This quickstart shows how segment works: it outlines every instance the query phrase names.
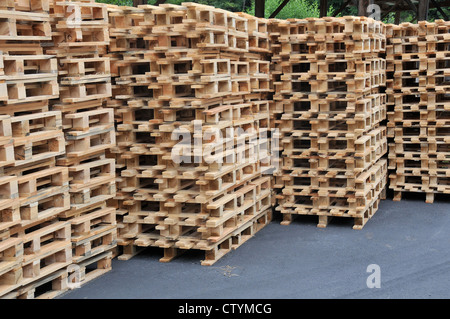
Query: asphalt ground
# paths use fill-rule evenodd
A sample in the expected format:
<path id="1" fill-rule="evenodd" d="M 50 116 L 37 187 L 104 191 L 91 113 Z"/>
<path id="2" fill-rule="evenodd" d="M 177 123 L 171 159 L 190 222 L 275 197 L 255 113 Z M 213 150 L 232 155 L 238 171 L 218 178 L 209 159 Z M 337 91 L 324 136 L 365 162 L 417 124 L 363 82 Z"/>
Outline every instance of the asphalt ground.
<path id="1" fill-rule="evenodd" d="M 289 226 L 281 225 L 281 216 L 276 214 L 272 221 L 236 250 L 231 251 L 211 266 L 201 266 L 200 262 L 204 257 L 204 252 L 195 250 L 186 252 L 168 263 L 159 262 L 163 250 L 156 248 L 149 248 L 127 261 L 113 260 L 111 271 L 86 284 L 63 295 L 58 299 L 258 299 L 429 299 L 450 299 L 450 204 L 447 197 L 442 199 L 437 198 L 433 204 L 425 204 L 424 196 L 410 195 L 398 202 L 389 199 L 381 201 L 379 209 L 362 230 L 352 230 L 353 218 L 334 218 L 326 228 L 317 228 L 317 216 L 299 216 Z"/>

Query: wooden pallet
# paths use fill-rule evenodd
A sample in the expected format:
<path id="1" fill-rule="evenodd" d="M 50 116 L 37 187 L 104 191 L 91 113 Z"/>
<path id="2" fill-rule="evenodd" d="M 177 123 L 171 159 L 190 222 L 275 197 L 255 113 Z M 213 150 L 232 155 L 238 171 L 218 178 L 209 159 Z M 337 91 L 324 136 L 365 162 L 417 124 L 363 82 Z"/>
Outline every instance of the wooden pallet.
<path id="1" fill-rule="evenodd" d="M 330 168 L 347 169 L 351 171 L 359 172 L 364 170 L 383 155 L 387 152 L 387 141 L 384 129 L 375 129 L 357 139 L 351 147 L 347 148 L 347 141 L 343 138 L 331 138 L 323 137 L 316 139 L 291 137 L 286 143 L 286 149 L 282 154 L 290 157 L 284 161 L 288 168 L 296 169 L 298 161 L 298 168 L 305 168 L 303 159 L 309 159 L 311 164 L 309 168 L 313 169 L 326 170 Z"/>
<path id="2" fill-rule="evenodd" d="M 99 109 L 101 110 L 88 111 L 66 115 L 66 119 L 72 120 L 72 129 L 66 131 L 66 138 L 68 142 L 66 154 L 69 157 L 77 157 L 86 156 L 112 147 L 116 144 L 115 137 L 113 110 L 111 109 Z"/>
<path id="3" fill-rule="evenodd" d="M 354 222 L 353 229 L 359 230 L 363 228 L 368 221 L 372 218 L 379 208 L 379 203 L 381 199 L 386 199 L 385 189 L 376 200 L 368 206 L 364 213 L 357 217 L 352 217 Z M 341 215 L 311 214 L 318 217 L 318 222 L 317 227 L 322 228 L 326 228 L 333 219 L 348 218 L 350 217 L 344 217 Z M 311 215 L 306 213 L 304 214 L 283 214 L 283 218 L 282 225 L 290 225 L 295 218 L 300 219 L 299 216 L 302 215 Z"/>
<path id="4" fill-rule="evenodd" d="M 73 261 L 78 264 L 96 255 L 109 251 L 116 246 L 117 238 L 116 215 L 115 217 L 116 209 L 112 207 L 107 207 L 105 208 L 101 208 L 77 217 L 73 218 L 70 220 L 72 227 L 72 240 L 74 252 L 73 257 Z"/>
<path id="5" fill-rule="evenodd" d="M 49 77 L 45 77 L 34 79 L 12 80 L 5 80 L 5 82 L 7 93 L 7 98 L 5 102 L 9 105 L 28 102 L 47 100 L 51 99 L 55 99 L 59 97 L 59 86 L 55 76 L 51 76 Z"/>
<path id="6" fill-rule="evenodd" d="M 8 166 L 4 167 L 4 174 L 10 176 L 14 176 L 18 177 L 22 176 L 42 170 L 55 167 L 56 163 L 56 161 L 55 157 L 49 157 L 49 158 L 24 165 L 20 166 Z"/>
<path id="7" fill-rule="evenodd" d="M 101 3 L 97 3 L 94 1 L 62 1 L 56 0 L 52 7 L 53 11 L 52 14 L 54 18 L 61 19 L 61 21 L 58 21 L 58 26 L 67 26 L 68 28 L 72 27 L 72 24 L 84 26 L 93 26 L 100 25 L 104 26 L 108 25 L 108 15 L 107 8 L 106 4 Z M 80 21 L 74 22 L 63 18 L 67 18 L 69 12 L 73 14 L 77 18 L 78 16 Z"/>
<path id="8" fill-rule="evenodd" d="M 101 227 L 88 236 L 84 236 L 84 238 L 79 236 L 77 239 L 73 239 L 74 251 L 73 262 L 78 264 L 89 258 L 110 250 L 116 247 L 117 243 L 117 229 L 116 225 L 110 225 Z"/>
<path id="9" fill-rule="evenodd" d="M 0 212 L 0 232 L 7 231 L 11 228 L 21 223 L 21 220 L 19 206 L 17 202 L 18 201 L 11 201 L 1 200 L 7 205 L 2 205 L 2 208 Z"/>
<path id="10" fill-rule="evenodd" d="M 237 203 L 236 208 L 224 206 L 219 206 L 220 200 L 211 203 L 207 205 L 207 209 L 212 209 L 209 215 L 213 217 L 208 218 L 205 225 L 206 227 L 205 231 L 202 235 L 213 242 L 221 237 L 225 233 L 230 225 L 238 224 L 243 216 L 250 215 L 255 215 L 257 212 L 265 210 L 269 208 L 271 204 L 270 199 L 269 180 L 268 176 L 266 179 L 254 181 L 248 185 L 237 190 L 236 193 L 237 197 L 236 198 Z"/>
<path id="11" fill-rule="evenodd" d="M 448 194 L 450 189 L 449 186 L 449 179 L 447 175 L 443 176 L 438 176 L 427 173 L 423 173 L 419 175 L 415 174 L 407 173 L 399 174 L 393 174 L 389 175 L 390 181 L 390 188 L 394 190 L 394 200 L 400 201 L 402 196 L 402 192 L 426 193 L 426 203 L 433 203 L 434 201 L 435 194 Z"/>
<path id="12" fill-rule="evenodd" d="M 39 229 L 29 232 L 25 231 L 22 237 L 24 245 L 24 256 L 22 265 L 23 269 L 23 278 L 22 285 L 26 285 L 53 273 L 58 270 L 67 266 L 72 263 L 72 255 L 70 237 L 70 224 L 67 222 L 55 222 L 46 226 L 42 225 Z"/>
<path id="13" fill-rule="evenodd" d="M 3 66 L 5 78 L 9 80 L 17 80 L 43 77 L 56 76 L 58 71 L 55 57 L 51 55 L 8 55 L 10 54 L 1 56 L 3 60 Z"/>
<path id="14" fill-rule="evenodd" d="M 116 220 L 115 216 L 116 208 L 112 207 L 105 207 L 98 205 L 92 209 L 81 214 L 73 218 L 71 217 L 69 218 L 72 226 L 72 239 L 76 239 L 90 234 L 92 230 L 96 230 L 97 227 L 105 225 L 116 225 Z"/>
<path id="15" fill-rule="evenodd" d="M 318 227 L 326 227 L 329 220 L 334 217 L 340 217 L 353 218 L 354 222 L 353 229 L 362 229 L 369 219 L 373 217 L 378 208 L 379 201 L 386 198 L 386 192 L 387 176 L 385 173 L 384 177 L 381 177 L 378 182 L 371 184 L 373 188 L 370 192 L 370 196 L 367 197 L 364 205 L 355 210 L 343 208 L 347 205 L 341 206 L 343 202 L 328 199 L 322 209 L 316 208 L 317 202 L 314 202 L 314 197 L 306 196 L 297 196 L 294 203 L 287 203 L 285 199 L 282 200 L 280 206 L 276 207 L 283 215 L 283 225 L 289 225 L 292 221 L 294 216 L 301 215 L 314 215 L 319 216 L 319 220 Z M 330 202 L 333 204 L 330 207 Z"/>
<path id="16" fill-rule="evenodd" d="M 95 255 L 92 257 L 85 260 L 81 261 L 76 264 L 77 267 L 75 271 L 69 278 L 69 283 L 73 285 L 75 288 L 79 288 L 97 278 L 112 270 L 113 251 L 111 250 Z M 91 268 L 96 267 L 93 269 Z"/>
<path id="17" fill-rule="evenodd" d="M 65 152 L 64 136 L 61 129 L 61 113 L 57 111 L 51 111 L 49 112 L 32 114 L 13 117 L 11 119 L 13 138 L 15 161 L 14 165 L 17 166 L 26 164 L 61 155 Z"/>
<path id="18" fill-rule="evenodd" d="M 144 233 L 140 235 L 136 241 L 140 246 L 131 245 L 124 241 L 123 254 L 118 257 L 121 260 L 126 260 L 141 252 L 143 247 L 147 247 L 151 246 L 164 248 L 164 257 L 160 258 L 160 262 L 169 262 L 189 249 L 205 250 L 205 259 L 201 261 L 201 265 L 211 266 L 226 254 L 242 245 L 244 243 L 270 222 L 272 218 L 271 209 L 260 213 L 253 218 L 244 219 L 233 231 L 230 231 L 212 244 L 209 244 L 205 241 L 198 241 L 193 245 L 192 238 L 180 239 L 178 242 L 178 247 L 173 246 L 167 239 Z"/>
<path id="19" fill-rule="evenodd" d="M 54 41 L 57 47 L 64 50 L 71 50 L 76 49 L 81 50 L 86 47 L 100 47 L 109 45 L 109 36 L 108 29 L 104 26 L 76 26 L 74 29 L 66 25 L 59 26 L 59 23 L 56 27 L 58 31 L 53 33 L 54 37 Z"/>
<path id="20" fill-rule="evenodd" d="M 103 107 L 103 104 L 104 100 L 102 99 L 96 99 L 92 100 L 89 100 L 84 102 L 70 103 L 71 104 L 64 103 L 60 101 L 56 103 L 52 103 L 52 109 L 61 111 L 63 113 L 74 113 L 78 112 L 83 111 L 95 110 Z M 66 120 L 65 123 L 67 122 Z M 66 129 L 66 124 L 65 127 Z"/>
<path id="21" fill-rule="evenodd" d="M 0 10 L 1 28 L 2 32 L 0 35 L 0 41 L 9 40 L 39 41 L 51 40 L 51 34 L 50 17 L 48 13 L 28 12 L 18 11 Z"/>
<path id="22" fill-rule="evenodd" d="M 188 229 L 196 229 L 202 235 L 196 234 L 202 238 L 219 238 L 234 225 L 239 222 L 240 216 L 252 213 L 250 208 L 256 209 L 261 205 L 267 205 L 269 193 L 267 192 L 255 194 L 257 187 L 256 180 L 245 187 L 238 190 L 236 194 L 224 194 L 216 197 L 205 205 L 191 204 L 188 202 L 182 205 L 168 205 L 156 210 L 153 216 L 153 211 L 145 217 L 143 221 L 151 223 L 158 223 L 157 229 L 163 237 L 171 240 L 175 240 Z M 184 201 L 187 199 L 180 199 L 183 195 L 181 193 L 176 195 L 176 201 Z M 193 214 L 196 210 L 200 210 L 203 214 Z M 248 200 L 244 202 L 244 196 L 246 200 L 248 195 Z M 130 211 L 129 215 L 134 216 Z"/>
<path id="23" fill-rule="evenodd" d="M 113 115 L 113 110 L 109 108 L 103 108 L 105 109 L 98 108 L 100 109 L 91 110 L 83 112 L 68 114 L 65 116 L 68 123 L 66 125 L 70 131 L 88 131 L 93 128 L 97 127 L 103 128 L 103 126 L 107 126 L 113 123 L 114 120 Z M 76 136 L 76 133 L 72 133 L 70 134 Z"/>
<path id="24" fill-rule="evenodd" d="M 49 0 L 37 0 L 39 1 L 31 0 L 15 0 L 17 1 L 9 0 L 3 0 L 0 4 L 0 9 L 3 10 L 17 11 L 36 12 L 48 12 L 49 10 Z"/>
<path id="25" fill-rule="evenodd" d="M 210 266 L 214 264 L 227 253 L 231 250 L 237 249 L 244 243 L 251 238 L 271 221 L 272 217 L 271 212 L 271 208 L 250 221 L 241 225 L 239 228 L 235 229 L 233 233 L 231 238 L 222 241 L 217 243 L 212 249 L 206 250 L 205 255 L 205 259 L 200 263 L 203 265 Z"/>
<path id="26" fill-rule="evenodd" d="M 69 177 L 67 168 L 63 167 L 53 167 L 22 176 L 17 179 L 19 190 L 20 209 L 21 221 L 22 226 L 26 225 L 39 220 L 46 220 L 57 215 L 62 212 L 70 209 L 69 186 Z"/>
<path id="27" fill-rule="evenodd" d="M 15 299 L 53 299 L 63 294 L 68 291 L 68 273 L 67 269 L 61 269 L 39 279 L 30 284 L 21 287 L 7 296 L 8 298 Z"/>
<path id="28" fill-rule="evenodd" d="M 316 200 L 318 206 L 322 206 L 320 203 L 321 199 L 325 204 L 328 200 L 332 201 L 334 198 L 347 197 L 349 206 L 355 203 L 354 199 L 360 197 L 364 201 L 372 195 L 368 194 L 375 184 L 379 182 L 381 176 L 386 175 L 387 169 L 387 160 L 381 159 L 373 165 L 366 171 L 362 173 L 357 173 L 352 176 L 345 170 L 339 170 L 329 171 L 325 174 L 321 174 L 316 171 L 312 170 L 307 173 L 291 175 L 289 179 L 286 175 L 283 179 L 285 183 L 285 187 L 282 194 L 289 195 L 298 195 L 302 196 L 309 195 L 313 196 L 312 200 L 313 204 Z M 323 197 L 330 197 L 328 199 Z"/>
<path id="29" fill-rule="evenodd" d="M 103 202 L 115 196 L 116 192 L 114 159 L 104 159 L 69 167 L 69 174 L 71 178 L 70 188 L 71 198 L 71 208 L 77 210 L 98 202 Z"/>
<path id="30" fill-rule="evenodd" d="M 44 113 L 24 115 L 22 116 L 16 116 L 11 118 L 11 122 L 12 136 L 15 138 L 19 138 L 29 136 L 43 132 L 50 131 L 59 131 L 62 127 L 61 116 L 61 112 L 57 111 L 50 111 Z"/>
<path id="31" fill-rule="evenodd" d="M 102 77 L 98 78 L 76 81 L 68 80 L 62 82 L 65 84 L 70 84 L 68 85 L 61 85 L 60 92 L 60 98 L 63 103 L 75 103 L 84 102 L 92 100 L 97 100 L 107 98 L 111 96 L 111 89 L 112 91 L 110 80 L 108 77 Z"/>
<path id="32" fill-rule="evenodd" d="M 72 58 L 62 59 L 59 61 L 63 66 L 58 73 L 62 76 L 61 80 L 61 84 L 68 85 L 80 83 L 80 81 L 89 79 L 110 78 L 111 75 L 110 70 L 110 61 L 108 57 L 95 57 L 91 58 Z"/>

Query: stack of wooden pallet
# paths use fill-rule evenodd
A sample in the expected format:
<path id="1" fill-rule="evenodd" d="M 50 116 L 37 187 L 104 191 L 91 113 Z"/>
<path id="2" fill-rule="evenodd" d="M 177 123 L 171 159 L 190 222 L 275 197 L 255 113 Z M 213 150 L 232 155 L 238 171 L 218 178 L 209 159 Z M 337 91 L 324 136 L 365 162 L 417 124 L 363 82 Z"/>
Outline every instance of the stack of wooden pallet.
<path id="1" fill-rule="evenodd" d="M 248 62 L 250 67 L 251 94 L 246 98 L 254 103 L 259 103 L 264 104 L 265 118 L 267 118 L 267 109 L 269 114 L 267 133 L 267 158 L 261 157 L 262 173 L 270 176 L 271 203 L 274 208 L 276 204 L 276 198 L 277 192 L 274 186 L 276 181 L 275 177 L 279 171 L 280 164 L 280 155 L 278 130 L 276 119 L 280 116 L 281 112 L 274 107 L 273 96 L 274 89 L 273 84 L 273 71 L 271 62 L 273 51 L 271 35 L 270 31 L 271 25 L 270 20 L 258 18 L 247 14 L 239 13 L 239 15 L 248 19 L 249 53 L 244 56 Z"/>
<path id="2" fill-rule="evenodd" d="M 108 202 L 117 208 L 116 213 L 116 219 L 118 223 L 118 233 L 123 232 L 122 219 L 127 211 L 121 208 L 123 203 L 132 199 L 132 195 L 127 189 L 127 176 L 121 173 L 126 167 L 126 160 L 134 157 L 129 151 L 132 143 L 138 139 L 144 126 L 147 133 L 151 126 L 151 121 L 158 122 L 159 115 L 148 101 L 152 99 L 150 87 L 151 83 L 149 74 L 150 66 L 156 61 L 150 61 L 143 56 L 146 51 L 147 45 L 144 37 L 146 28 L 141 25 L 142 31 L 138 28 L 144 17 L 144 11 L 135 7 L 115 6 L 108 6 L 110 42 L 107 52 L 110 62 L 112 85 L 112 98 L 108 99 L 107 106 L 114 109 L 114 113 L 116 125 L 116 146 L 109 150 L 109 158 L 115 158 L 117 187 L 116 196 Z"/>
<path id="3" fill-rule="evenodd" d="M 121 166 L 115 203 L 120 216 L 118 243 L 124 250 L 118 259 L 129 259 L 142 248 L 151 246 L 164 248 L 164 257 L 160 261 L 170 261 L 178 252 L 193 249 L 205 251 L 204 265 L 211 265 L 227 252 L 237 247 L 271 220 L 270 177 L 262 174 L 263 170 L 270 169 L 270 163 L 263 161 L 269 154 L 263 152 L 268 140 L 261 138 L 270 127 L 267 95 L 270 90 L 268 52 L 268 34 L 265 20 L 237 14 L 194 3 L 185 3 L 181 5 L 140 6 L 136 8 L 110 8 L 112 44 L 109 53 L 117 75 L 114 79 L 113 98 L 109 103 L 115 107 L 118 133 L 118 143 L 115 153 Z M 254 155 L 254 160 L 249 160 L 250 155 Z"/>
<path id="4" fill-rule="evenodd" d="M 48 100 L 59 96 L 56 78 L 57 67 L 53 56 L 44 55 L 40 45 L 41 41 L 51 39 L 51 32 L 48 0 L 34 1 L 23 0 L 25 1 L 1 1 L 0 10 L 1 23 L 3 32 L 0 36 L 2 58 L 0 63 L 3 73 L 0 82 L 0 102 L 2 100 L 1 113 L 13 115 L 21 111 L 48 111 Z M 10 105 L 15 105 L 14 109 Z"/>
<path id="5" fill-rule="evenodd" d="M 111 96 L 111 78 L 109 58 L 105 56 L 109 40 L 107 8 L 105 4 L 97 3 L 93 0 L 71 1 L 55 0 L 51 5 L 52 40 L 46 44 L 46 53 L 56 55 L 58 62 L 58 78 L 60 90 L 60 98 L 52 103 L 51 108 L 62 113 L 62 126 L 66 142 L 66 151 L 57 161 L 58 165 L 64 167 L 68 170 L 70 202 L 70 209 L 59 215 L 60 220 L 68 222 L 70 226 L 73 252 L 73 264 L 78 276 L 73 276 L 71 284 L 83 284 L 111 269 L 111 261 L 115 252 L 117 237 L 117 230 L 115 218 L 115 207 L 107 207 L 107 200 L 115 197 L 115 159 L 107 157 L 107 150 L 115 146 L 114 112 L 112 108 L 104 107 L 107 98 Z"/>
<path id="6" fill-rule="evenodd" d="M 57 215 L 70 209 L 68 168 L 56 166 L 56 157 L 65 154 L 65 140 L 63 132 L 62 115 L 60 111 L 49 111 L 49 99 L 59 98 L 56 56 L 44 54 L 41 44 L 45 41 L 51 40 L 51 30 L 48 0 L 22 0 L 20 1 L 1 1 L 0 6 L 2 32 L 0 39 L 0 72 L 1 166 L 0 251 L 0 298 L 17 298 L 52 297 L 67 290 L 67 268 L 72 260 L 69 222 L 58 221 Z"/>
<path id="7" fill-rule="evenodd" d="M 281 66 L 280 81 L 275 82 L 275 103 L 281 103 L 283 108 L 280 131 L 282 135 L 283 163 L 283 197 L 278 208 L 283 214 L 283 224 L 289 224 L 295 215 L 317 215 L 319 219 L 318 226 L 325 227 L 330 219 L 335 216 L 354 218 L 354 229 L 361 229 L 377 210 L 379 201 L 385 194 L 387 175 L 387 162 L 380 158 L 387 152 L 386 127 L 379 125 L 386 116 L 385 94 L 380 89 L 385 83 L 385 60 L 379 56 L 385 51 L 385 29 L 383 23 L 364 17 L 345 17 L 281 21 L 278 24 L 279 53 L 272 59 Z"/>
<path id="8" fill-rule="evenodd" d="M 108 6 L 110 39 L 107 55 L 110 59 L 112 83 L 112 98 L 108 99 L 107 105 L 114 109 L 114 113 L 116 125 L 116 146 L 109 150 L 109 157 L 115 158 L 116 166 L 116 196 L 107 202 L 116 208 L 116 215 L 118 238 L 118 243 L 121 247 L 129 243 L 128 239 L 124 239 L 124 234 L 129 233 L 131 224 L 128 219 L 128 207 L 134 204 L 133 195 L 135 188 L 134 172 L 127 173 L 128 165 L 133 166 L 136 156 L 129 151 L 134 143 L 142 139 L 143 134 L 149 135 L 152 126 L 162 121 L 157 119 L 161 116 L 149 102 L 153 99 L 149 87 L 151 83 L 149 74 L 150 66 L 156 62 L 144 58 L 144 53 L 147 53 L 148 44 L 145 38 L 147 27 L 139 24 L 144 22 L 144 10 L 133 7 L 117 6 Z"/>
<path id="9" fill-rule="evenodd" d="M 388 43 L 387 48 L 388 78 L 387 82 L 388 106 L 388 137 L 392 138 L 389 147 L 389 168 L 394 170 L 390 176 L 390 186 L 394 191 L 394 200 L 400 200 L 403 192 L 426 193 L 426 202 L 432 203 L 436 194 L 450 194 L 450 165 L 449 138 L 450 106 L 448 97 L 449 87 L 448 81 L 449 67 L 450 22 L 438 20 L 432 23 L 424 21 L 417 24 L 404 23 L 400 25 L 387 25 L 387 32 Z"/>
<path id="10" fill-rule="evenodd" d="M 283 173 L 282 167 L 283 161 L 282 157 L 283 145 L 281 142 L 283 134 L 281 132 L 283 122 L 282 117 L 285 111 L 284 108 L 284 100 L 272 95 L 269 105 L 271 130 L 273 132 L 271 135 L 271 148 L 273 159 L 272 163 L 274 167 L 272 174 L 272 203 L 274 207 L 278 206 L 281 200 L 283 200 L 282 190 L 284 186 Z M 280 33 L 280 25 L 286 20 L 274 19 L 268 19 L 268 25 L 270 53 L 271 64 L 270 65 L 270 84 L 272 92 L 276 93 L 275 84 L 280 83 L 283 72 L 282 67 Z"/>

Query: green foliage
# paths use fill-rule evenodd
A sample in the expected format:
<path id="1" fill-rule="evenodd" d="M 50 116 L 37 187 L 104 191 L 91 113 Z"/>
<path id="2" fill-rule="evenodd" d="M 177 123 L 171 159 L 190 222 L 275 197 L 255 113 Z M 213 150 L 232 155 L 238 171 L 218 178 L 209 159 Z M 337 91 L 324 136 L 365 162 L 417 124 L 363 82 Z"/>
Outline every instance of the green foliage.
<path id="1" fill-rule="evenodd" d="M 319 17 L 319 1 L 315 0 L 291 0 L 277 16 L 277 18 L 283 19 L 290 18 L 296 18 Z M 166 0 L 166 3 L 176 4 L 180 5 L 181 3 L 190 1 L 198 3 L 212 6 L 233 12 L 246 12 L 254 15 L 254 0 Z M 283 0 L 266 0 L 265 10 L 267 19 L 272 14 Z M 133 4 L 133 0 L 95 0 L 99 2 L 119 5 L 132 6 Z M 147 4 L 155 4 L 157 0 L 148 0 Z M 330 5 L 329 15 L 333 13 L 333 9 Z"/>
<path id="2" fill-rule="evenodd" d="M 133 1 L 131 0 L 96 0 L 96 2 L 103 3 L 112 4 L 122 6 L 133 6 Z"/>
<path id="3" fill-rule="evenodd" d="M 436 9 L 434 8 L 429 10 L 428 19 L 428 21 L 434 21 L 440 19 L 441 19 L 445 20 L 444 16 Z M 446 15 L 450 17 L 450 11 L 449 7 L 446 7 L 442 6 L 441 8 L 444 12 Z"/>
<path id="4" fill-rule="evenodd" d="M 203 3 L 206 4 L 229 11 L 234 12 L 240 12 L 244 11 L 246 5 L 249 6 L 251 2 L 255 1 L 253 0 L 238 0 L 234 1 L 224 0 L 208 0 Z M 201 3 L 198 1 L 193 1 L 196 2 Z M 183 1 L 186 2 L 188 1 Z"/>
<path id="5" fill-rule="evenodd" d="M 251 5 L 249 4 L 255 0 L 234 0 L 236 1 L 230 0 L 191 0 L 194 2 L 201 4 L 210 5 L 219 8 L 234 12 L 244 11 L 245 7 Z M 97 2 L 106 3 L 124 6 L 133 6 L 133 0 L 96 0 Z M 190 0 L 166 0 L 165 3 L 175 4 L 179 5 L 185 2 L 190 2 Z M 153 6 L 156 2 L 156 0 L 148 0 L 147 3 Z"/>
<path id="6" fill-rule="evenodd" d="M 301 18 L 316 17 L 320 17 L 319 1 L 301 0 L 290 0 L 285 6 L 277 15 L 275 18 L 281 19 L 296 18 L 303 19 Z M 265 18 L 269 18 L 272 13 L 274 12 L 283 1 L 284 0 L 266 0 L 265 9 Z M 254 1 L 252 1 L 252 6 L 245 11 L 248 13 L 254 15 L 255 11 Z M 332 15 L 333 9 L 331 6 L 328 11 L 328 15 Z"/>
<path id="7" fill-rule="evenodd" d="M 280 19 L 297 18 L 319 17 L 320 13 L 319 8 L 319 0 L 291 0 L 276 17 Z M 255 9 L 255 0 L 166 0 L 166 3 L 179 4 L 192 1 L 198 3 L 212 6 L 234 12 L 245 12 L 254 15 Z M 265 17 L 268 18 L 284 0 L 266 0 L 265 9 Z M 329 7 L 327 15 L 330 16 L 340 8 L 344 0 L 328 0 Z M 133 6 L 133 0 L 96 0 L 97 2 L 106 3 L 124 6 Z M 403 11 L 400 16 L 400 22 L 415 22 L 415 14 L 411 11 Z M 353 4 L 349 5 L 336 16 L 357 15 L 357 7 Z M 433 21 L 437 19 L 445 19 L 436 8 L 431 8 L 429 11 L 428 21 Z M 395 19 L 395 13 L 391 12 L 382 21 L 386 23 L 394 23 Z M 446 14 L 450 16 L 450 12 L 449 8 L 444 6 L 442 9 Z M 148 4 L 155 4 L 157 0 L 148 0 Z"/>

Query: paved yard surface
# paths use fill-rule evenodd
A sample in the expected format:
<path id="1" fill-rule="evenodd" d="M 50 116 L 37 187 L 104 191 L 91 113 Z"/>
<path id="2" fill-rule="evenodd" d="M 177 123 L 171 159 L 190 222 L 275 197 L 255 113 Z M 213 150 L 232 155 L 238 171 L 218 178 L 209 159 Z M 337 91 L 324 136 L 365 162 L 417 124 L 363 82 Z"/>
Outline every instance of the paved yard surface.
<path id="1" fill-rule="evenodd" d="M 434 204 L 425 204 L 423 196 L 409 196 L 400 202 L 395 202 L 389 199 L 381 202 L 379 210 L 362 230 L 352 230 L 352 219 L 333 219 L 326 229 L 317 228 L 317 218 L 313 216 L 298 218 L 289 226 L 280 225 L 280 216 L 276 214 L 273 221 L 238 249 L 229 253 L 211 267 L 201 266 L 200 261 L 205 255 L 201 252 L 188 252 L 168 263 L 161 263 L 157 260 L 162 256 L 162 250 L 151 248 L 127 261 L 113 260 L 113 270 L 78 289 L 73 290 L 59 298 L 66 299 L 118 298 L 123 299 L 185 299 L 198 298 L 207 299 L 226 298 L 288 299 L 317 298 L 450 298 L 450 203 L 437 199 Z M 373 264 L 378 265 L 380 288 L 367 288 L 367 278 L 376 274 L 368 271 L 368 266 Z"/>

